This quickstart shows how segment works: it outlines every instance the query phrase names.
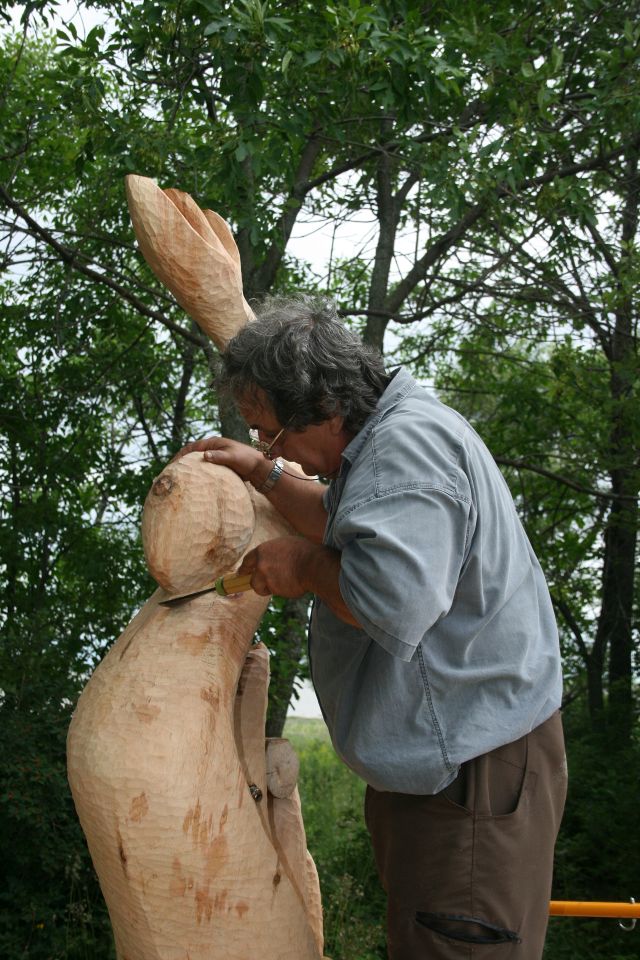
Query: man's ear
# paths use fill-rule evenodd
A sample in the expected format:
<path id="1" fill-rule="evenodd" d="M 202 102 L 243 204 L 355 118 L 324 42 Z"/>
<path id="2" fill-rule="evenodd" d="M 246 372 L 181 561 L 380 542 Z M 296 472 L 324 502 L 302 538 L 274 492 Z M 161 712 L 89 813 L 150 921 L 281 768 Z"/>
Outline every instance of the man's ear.
<path id="1" fill-rule="evenodd" d="M 330 418 L 328 422 L 330 434 L 334 436 L 340 435 L 343 430 L 344 426 L 344 417 L 341 415 L 335 415 Z"/>

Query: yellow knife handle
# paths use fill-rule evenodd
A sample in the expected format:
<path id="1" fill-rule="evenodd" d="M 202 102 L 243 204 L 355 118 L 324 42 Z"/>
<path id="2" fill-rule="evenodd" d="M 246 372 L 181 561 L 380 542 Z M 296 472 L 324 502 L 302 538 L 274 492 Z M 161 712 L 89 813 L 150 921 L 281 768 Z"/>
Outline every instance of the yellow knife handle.
<path id="1" fill-rule="evenodd" d="M 232 574 L 218 578 L 215 583 L 215 588 L 217 593 L 222 596 L 227 596 L 231 594 L 247 591 L 251 589 L 251 574 L 246 574 L 242 575 L 236 574 Z"/>

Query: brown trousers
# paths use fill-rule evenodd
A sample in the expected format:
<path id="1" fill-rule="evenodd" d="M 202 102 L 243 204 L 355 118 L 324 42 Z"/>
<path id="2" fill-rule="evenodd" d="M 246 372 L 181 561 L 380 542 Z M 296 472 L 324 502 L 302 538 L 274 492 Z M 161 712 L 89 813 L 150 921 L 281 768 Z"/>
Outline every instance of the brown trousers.
<path id="1" fill-rule="evenodd" d="M 421 796 L 376 791 L 368 786 L 365 801 L 365 818 L 372 840 L 379 876 L 388 896 L 387 927 L 389 960 L 540 960 L 547 926 L 554 848 L 566 797 L 567 775 L 561 719 L 559 712 L 522 739 L 464 763 L 456 780 L 440 794 Z"/>

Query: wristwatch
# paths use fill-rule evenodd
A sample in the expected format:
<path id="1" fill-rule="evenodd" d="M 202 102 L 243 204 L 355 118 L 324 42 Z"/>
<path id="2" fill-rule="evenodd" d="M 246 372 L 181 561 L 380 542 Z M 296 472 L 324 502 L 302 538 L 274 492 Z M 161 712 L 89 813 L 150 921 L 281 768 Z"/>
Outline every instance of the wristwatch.
<path id="1" fill-rule="evenodd" d="M 258 492 L 262 493 L 266 493 L 272 490 L 275 485 L 280 478 L 283 472 L 283 462 L 281 458 L 277 458 L 273 463 L 273 467 L 263 484 L 258 488 Z"/>

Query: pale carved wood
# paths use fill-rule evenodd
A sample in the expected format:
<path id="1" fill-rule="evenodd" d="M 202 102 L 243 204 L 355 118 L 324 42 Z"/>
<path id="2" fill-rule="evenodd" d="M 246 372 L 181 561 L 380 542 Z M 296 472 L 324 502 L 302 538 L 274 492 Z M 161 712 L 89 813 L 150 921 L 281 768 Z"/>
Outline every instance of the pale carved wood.
<path id="1" fill-rule="evenodd" d="M 188 194 L 172 189 L 163 191 L 149 178 L 129 175 L 125 182 L 130 214 L 140 249 L 155 274 L 173 294 L 178 302 L 218 347 L 222 348 L 240 327 L 254 316 L 243 296 L 240 261 L 235 242 L 224 219 L 210 210 L 202 211 Z"/>
<path id="2" fill-rule="evenodd" d="M 283 738 L 268 738 L 266 742 L 266 770 L 268 790 L 271 795 L 277 798 L 287 799 L 291 796 L 296 786 L 299 770 L 299 760 L 289 741 Z"/>
<path id="3" fill-rule="evenodd" d="M 222 598 L 213 591 L 168 607 L 159 602 L 173 593 L 188 591 L 237 568 L 245 552 L 264 540 L 293 532 L 268 502 L 228 469 L 204 462 L 195 452 L 167 466 L 151 487 L 143 513 L 143 544 L 149 569 L 160 586 L 109 651 L 81 695 L 68 734 L 68 771 L 73 797 L 111 917 L 118 960 L 319 960 L 322 956 L 322 914 L 317 872 L 307 849 L 295 776 L 298 764 L 286 742 L 264 743 L 269 661 L 266 649 L 251 642 L 268 600 L 250 592 Z M 209 211 L 202 212 L 187 194 L 161 190 L 147 178 L 128 177 L 127 188 L 132 218 L 143 253 L 156 273 L 209 336 L 221 345 L 252 315 L 243 298 L 237 249 L 223 219 Z"/>

